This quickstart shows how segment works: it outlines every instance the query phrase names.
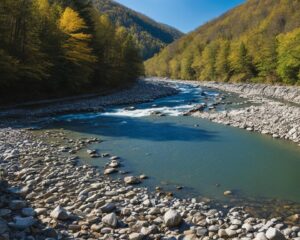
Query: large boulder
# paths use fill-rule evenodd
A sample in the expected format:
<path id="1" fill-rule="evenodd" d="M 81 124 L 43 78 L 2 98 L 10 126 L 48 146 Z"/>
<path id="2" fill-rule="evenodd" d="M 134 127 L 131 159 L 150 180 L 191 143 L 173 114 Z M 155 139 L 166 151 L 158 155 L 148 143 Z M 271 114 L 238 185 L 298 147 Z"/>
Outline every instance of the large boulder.
<path id="1" fill-rule="evenodd" d="M 115 213 L 112 213 L 108 214 L 102 218 L 102 222 L 107 225 L 114 228 L 117 227 L 118 222 L 117 217 Z"/>
<path id="2" fill-rule="evenodd" d="M 65 209 L 60 206 L 57 206 L 50 214 L 51 217 L 57 220 L 67 220 L 69 218 L 69 214 L 68 213 Z"/>
<path id="3" fill-rule="evenodd" d="M 270 240 L 286 240 L 285 236 L 278 230 L 275 228 L 269 228 L 266 233 L 266 237 Z"/>
<path id="4" fill-rule="evenodd" d="M 164 222 L 167 227 L 175 227 L 179 226 L 182 220 L 182 219 L 181 215 L 176 211 L 171 209 L 167 211 L 164 216 Z"/>

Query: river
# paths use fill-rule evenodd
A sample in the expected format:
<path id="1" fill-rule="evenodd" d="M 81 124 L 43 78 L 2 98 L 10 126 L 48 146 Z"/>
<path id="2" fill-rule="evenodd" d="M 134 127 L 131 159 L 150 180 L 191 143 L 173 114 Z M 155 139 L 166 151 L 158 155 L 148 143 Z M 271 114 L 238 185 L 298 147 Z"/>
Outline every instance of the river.
<path id="1" fill-rule="evenodd" d="M 48 128 L 64 128 L 70 135 L 82 137 L 91 136 L 98 137 L 104 141 L 91 147 L 102 153 L 107 152 L 121 157 L 122 165 L 121 171 L 128 171 L 133 175 L 145 174 L 149 176 L 148 180 L 143 181 L 143 185 L 152 189 L 156 186 L 160 186 L 164 189 L 175 192 L 179 196 L 187 197 L 194 196 L 203 196 L 222 201 L 226 199 L 223 194 L 225 190 L 231 190 L 235 197 L 242 199 L 270 199 L 294 201 L 300 203 L 300 148 L 295 144 L 282 140 L 276 140 L 268 136 L 250 132 L 244 130 L 217 124 L 191 116 L 182 116 L 185 112 L 201 103 L 205 103 L 210 106 L 217 102 L 224 101 L 220 98 L 225 97 L 225 102 L 238 103 L 229 105 L 225 103 L 219 104 L 215 110 L 221 111 L 229 107 L 238 107 L 239 103 L 245 101 L 235 96 L 186 84 L 177 84 L 176 87 L 181 91 L 177 95 L 156 100 L 149 103 L 138 104 L 133 107 L 124 106 L 110 107 L 103 113 L 90 113 L 59 116 Z M 102 158 L 92 159 L 83 150 L 80 154 L 83 163 L 104 167 L 108 161 Z M 177 186 L 184 186 L 182 191 L 177 190 Z M 120 173 L 114 177 L 124 177 Z"/>

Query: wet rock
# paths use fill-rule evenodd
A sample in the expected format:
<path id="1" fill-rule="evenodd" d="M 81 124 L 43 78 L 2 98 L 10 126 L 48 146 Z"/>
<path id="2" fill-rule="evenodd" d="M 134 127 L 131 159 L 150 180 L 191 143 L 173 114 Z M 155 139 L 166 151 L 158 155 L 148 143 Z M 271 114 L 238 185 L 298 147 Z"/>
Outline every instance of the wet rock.
<path id="1" fill-rule="evenodd" d="M 224 192 L 224 196 L 229 196 L 233 195 L 232 191 L 229 190 Z"/>
<path id="2" fill-rule="evenodd" d="M 104 174 L 107 175 L 117 172 L 118 171 L 114 168 L 108 168 L 104 170 Z"/>
<path id="3" fill-rule="evenodd" d="M 128 176 L 124 178 L 124 179 L 125 184 L 131 185 L 135 184 L 139 184 L 141 182 L 139 178 L 132 176 Z"/>

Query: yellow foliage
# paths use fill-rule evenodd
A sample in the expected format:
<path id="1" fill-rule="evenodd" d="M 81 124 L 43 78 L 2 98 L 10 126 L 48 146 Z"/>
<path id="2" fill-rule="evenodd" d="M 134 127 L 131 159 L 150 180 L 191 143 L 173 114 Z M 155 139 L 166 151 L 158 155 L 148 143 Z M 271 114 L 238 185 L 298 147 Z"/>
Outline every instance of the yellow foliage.
<path id="1" fill-rule="evenodd" d="M 59 28 L 65 33 L 70 34 L 78 32 L 83 30 L 87 28 L 85 23 L 83 19 L 80 17 L 78 13 L 69 7 L 67 7 L 61 17 L 59 21 Z"/>

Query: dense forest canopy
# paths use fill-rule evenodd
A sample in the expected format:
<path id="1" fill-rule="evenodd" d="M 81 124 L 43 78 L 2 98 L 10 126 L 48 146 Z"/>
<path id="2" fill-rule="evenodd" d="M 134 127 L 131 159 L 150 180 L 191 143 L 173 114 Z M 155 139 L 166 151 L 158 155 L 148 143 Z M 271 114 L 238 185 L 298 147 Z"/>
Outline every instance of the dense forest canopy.
<path id="1" fill-rule="evenodd" d="M 242 81 L 279 83 L 294 84 L 300 84 L 300 0 L 249 0 L 244 4 L 239 6 L 220 17 L 208 23 L 177 41 L 166 48 L 154 57 L 146 62 L 146 74 L 154 76 L 167 76 L 172 78 L 238 82 Z"/>
<path id="2" fill-rule="evenodd" d="M 61 96 L 97 90 L 107 86 L 112 87 L 128 84 L 133 81 L 143 73 L 143 66 L 139 51 L 131 35 L 125 28 L 112 24 L 107 16 L 101 14 L 87 1 L 49 0 L 0 0 L 0 89 L 1 99 L 11 100 L 30 99 Z"/>
<path id="3" fill-rule="evenodd" d="M 137 44 L 141 50 L 142 55 L 143 59 L 147 59 L 151 57 L 160 50 L 177 39 L 184 35 L 181 32 L 169 26 L 159 23 L 158 23 L 147 17 L 111 0 L 92 0 L 94 5 L 100 12 L 104 13 L 109 17 L 112 22 L 120 26 L 124 27 L 130 32 Z"/>

